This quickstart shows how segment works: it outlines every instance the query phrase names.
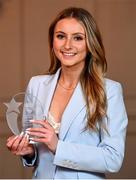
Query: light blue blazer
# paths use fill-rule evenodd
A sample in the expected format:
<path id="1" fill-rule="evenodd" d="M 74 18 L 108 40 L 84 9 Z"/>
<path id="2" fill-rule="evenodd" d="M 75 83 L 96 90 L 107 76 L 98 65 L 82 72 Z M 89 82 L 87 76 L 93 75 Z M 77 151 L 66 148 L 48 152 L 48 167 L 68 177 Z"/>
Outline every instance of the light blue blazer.
<path id="1" fill-rule="evenodd" d="M 96 131 L 88 130 L 84 131 L 85 126 L 87 121 L 86 116 L 86 104 L 82 90 L 79 82 L 63 114 L 61 121 L 61 125 L 59 135 L 59 139 L 55 155 L 43 144 L 37 143 L 36 146 L 35 155 L 34 159 L 29 159 L 29 161 L 23 158 L 23 164 L 26 166 L 36 166 L 33 178 L 50 179 L 84 179 L 105 178 L 105 173 L 110 172 L 117 172 L 121 167 L 123 161 L 124 155 L 125 144 L 126 130 L 127 122 L 128 124 L 127 116 L 123 100 L 122 91 L 121 85 L 117 82 L 105 78 L 105 87 L 107 96 L 108 106 L 107 113 L 108 119 L 104 118 L 103 119 L 101 124 L 96 124 L 99 130 L 95 132 Z M 33 77 L 30 81 L 27 89 L 27 93 L 29 93 L 34 97 L 38 98 L 44 108 L 44 115 L 47 116 L 49 108 L 60 72 L 60 68 L 54 75 L 45 75 Z M 31 101 L 33 104 L 34 98 L 32 99 L 27 99 L 27 101 Z M 103 127 L 106 125 L 108 132 L 108 134 Z M 35 110 L 38 111 L 38 105 Z"/>

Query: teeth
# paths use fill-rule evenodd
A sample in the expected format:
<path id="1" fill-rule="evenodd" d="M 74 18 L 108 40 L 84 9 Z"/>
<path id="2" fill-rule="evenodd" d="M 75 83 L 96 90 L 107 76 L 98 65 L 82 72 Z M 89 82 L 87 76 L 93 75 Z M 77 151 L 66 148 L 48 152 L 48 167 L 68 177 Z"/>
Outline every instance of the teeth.
<path id="1" fill-rule="evenodd" d="M 74 53 L 67 53 L 63 52 L 63 54 L 67 56 L 72 56 L 76 54 Z"/>

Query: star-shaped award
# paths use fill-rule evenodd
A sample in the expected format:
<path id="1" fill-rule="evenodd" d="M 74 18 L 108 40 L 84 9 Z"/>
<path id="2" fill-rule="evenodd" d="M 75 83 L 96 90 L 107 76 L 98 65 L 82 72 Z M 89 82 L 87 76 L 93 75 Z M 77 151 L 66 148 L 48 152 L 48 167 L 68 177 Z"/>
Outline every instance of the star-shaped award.
<path id="1" fill-rule="evenodd" d="M 13 97 L 9 103 L 3 103 L 8 107 L 7 112 L 8 113 L 13 112 L 20 113 L 19 108 L 19 106 L 23 103 L 19 102 L 16 102 L 14 98 Z"/>
<path id="2" fill-rule="evenodd" d="M 11 130 L 15 135 L 19 135 L 20 133 L 18 126 L 18 125 L 17 121 L 18 117 L 19 112 L 20 114 L 19 107 L 22 103 L 20 102 L 16 102 L 14 98 L 13 97 L 9 103 L 4 103 L 4 106 L 5 104 L 8 108 L 6 112 L 6 118 L 8 125 Z"/>

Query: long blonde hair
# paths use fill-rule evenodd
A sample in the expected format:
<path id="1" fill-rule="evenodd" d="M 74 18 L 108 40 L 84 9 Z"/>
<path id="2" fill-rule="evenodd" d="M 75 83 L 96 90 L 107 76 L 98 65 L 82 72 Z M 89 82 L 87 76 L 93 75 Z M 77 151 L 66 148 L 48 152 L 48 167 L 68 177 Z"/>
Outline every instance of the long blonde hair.
<path id="1" fill-rule="evenodd" d="M 54 30 L 56 25 L 59 20 L 66 18 L 75 18 L 80 23 L 81 23 L 85 30 L 86 34 L 86 39 L 88 50 L 87 56 L 86 57 L 85 66 L 81 74 L 80 78 L 80 82 L 83 90 L 87 105 L 87 125 L 86 127 L 90 129 L 96 129 L 96 123 L 102 120 L 102 118 L 106 116 L 107 104 L 106 95 L 104 85 L 104 76 L 107 70 L 107 63 L 106 61 L 104 48 L 101 37 L 100 32 L 94 19 L 90 13 L 86 10 L 82 8 L 72 7 L 65 9 L 59 13 L 55 20 L 52 23 L 49 28 L 49 43 L 51 62 L 48 72 L 50 74 L 54 74 L 58 69 L 61 65 L 60 62 L 55 55 L 53 49 L 53 40 Z"/>

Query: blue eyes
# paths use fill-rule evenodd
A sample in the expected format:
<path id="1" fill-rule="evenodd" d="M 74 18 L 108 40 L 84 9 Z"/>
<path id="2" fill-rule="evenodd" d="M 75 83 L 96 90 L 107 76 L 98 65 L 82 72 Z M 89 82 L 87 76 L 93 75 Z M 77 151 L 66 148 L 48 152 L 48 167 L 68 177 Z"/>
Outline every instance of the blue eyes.
<path id="1" fill-rule="evenodd" d="M 77 36 L 73 36 L 73 39 L 76 41 L 82 41 L 84 38 L 82 36 L 76 35 Z M 67 36 L 60 34 L 59 33 L 56 37 L 61 40 L 65 38 Z"/>

